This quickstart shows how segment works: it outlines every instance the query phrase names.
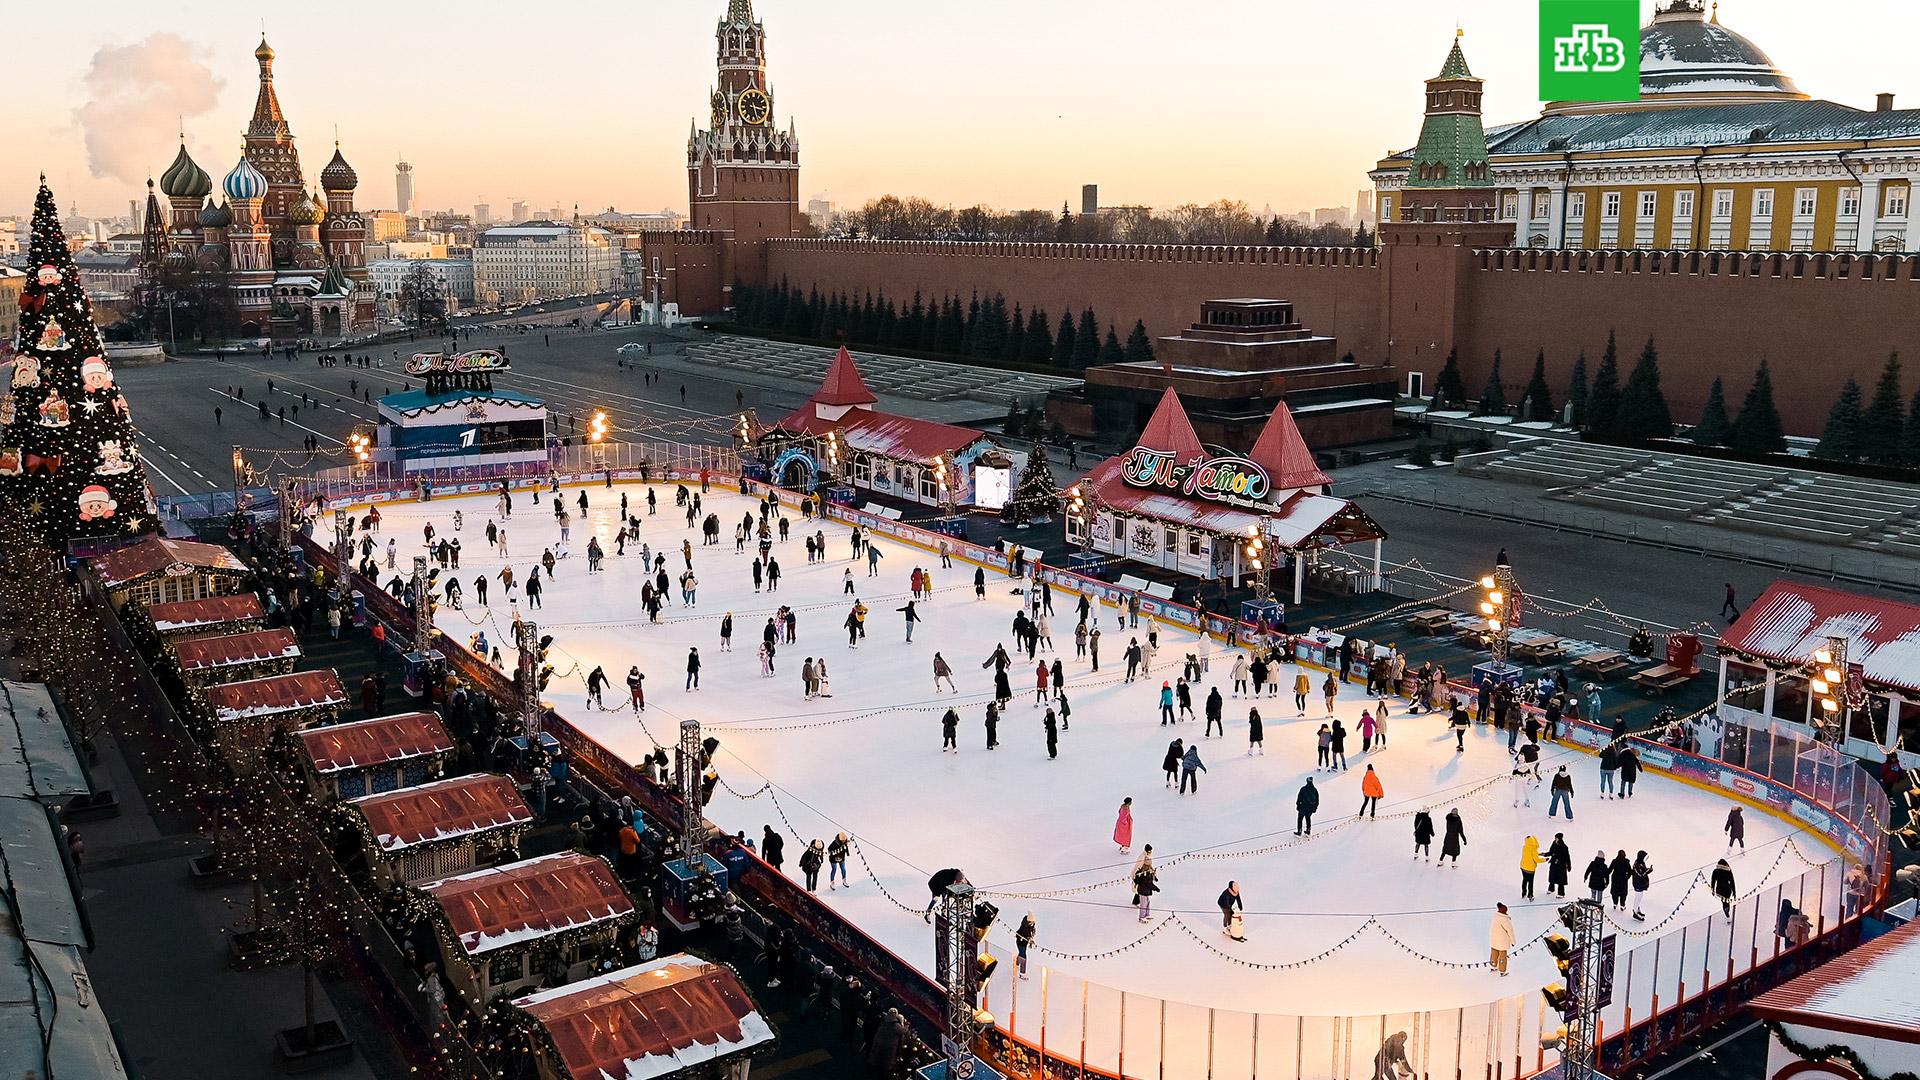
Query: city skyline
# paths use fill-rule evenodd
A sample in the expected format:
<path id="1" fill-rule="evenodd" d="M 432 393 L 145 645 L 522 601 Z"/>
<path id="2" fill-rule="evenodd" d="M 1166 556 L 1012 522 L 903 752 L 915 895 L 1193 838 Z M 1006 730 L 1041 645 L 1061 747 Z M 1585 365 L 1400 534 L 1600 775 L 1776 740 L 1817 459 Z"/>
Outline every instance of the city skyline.
<path id="1" fill-rule="evenodd" d="M 802 146 L 802 190 L 851 208 L 878 194 L 920 195 L 940 204 L 1078 208 L 1080 184 L 1099 183 L 1104 203 L 1164 206 L 1229 198 L 1282 212 L 1351 205 L 1376 159 L 1412 144 L 1419 125 L 1420 81 L 1437 68 L 1459 19 L 1476 73 L 1487 79 L 1487 119 L 1498 124 L 1536 116 L 1535 3 L 1505 1 L 1466 13 L 1398 2 L 1363 23 L 1335 6 L 1288 10 L 1224 0 L 1192 10 L 1195 34 L 1150 31 L 1144 4 L 1111 5 L 1089 26 L 1066 10 L 1028 10 L 997 0 L 962 11 L 920 10 L 905 24 L 875 0 L 849 0 L 831 21 L 790 0 L 760 0 L 778 126 L 796 123 Z M 410 61 L 394 42 L 429 40 L 448 31 L 427 8 L 397 8 L 376 37 L 301 8 L 275 13 L 264 29 L 280 55 L 276 81 L 311 184 L 338 126 L 343 151 L 365 179 L 366 206 L 385 207 L 402 152 L 415 168 L 417 205 L 466 212 L 476 203 L 637 210 L 685 207 L 685 126 L 701 118 L 712 77 L 713 25 L 725 8 L 715 0 L 654 11 L 629 33 L 570 33 L 614 14 L 609 4 L 580 2 L 549 8 L 544 34 L 473 8 L 465 47 L 447 50 L 445 64 Z M 230 4 L 202 2 L 168 10 L 130 9 L 106 38 L 78 11 L 36 10 L 37 31 L 81 48 L 23 52 L 14 59 L 21 90 L 0 212 L 22 213 L 36 173 L 45 170 L 65 206 L 99 217 L 119 215 L 171 158 L 183 122 L 190 151 L 215 176 L 232 167 L 252 100 L 256 21 Z M 1804 7 L 1781 0 L 1729 0 L 1721 19 L 1760 46 L 1810 94 L 1870 109 L 1874 92 L 1917 93 L 1872 73 L 1905 70 L 1899 46 L 1920 30 L 1920 9 L 1879 0 L 1854 13 L 1878 29 L 1839 56 L 1832 33 L 1806 32 Z M 1220 41 L 1274 43 L 1245 57 L 1222 57 Z M 577 90 L 539 78 L 541 72 L 566 72 Z"/>

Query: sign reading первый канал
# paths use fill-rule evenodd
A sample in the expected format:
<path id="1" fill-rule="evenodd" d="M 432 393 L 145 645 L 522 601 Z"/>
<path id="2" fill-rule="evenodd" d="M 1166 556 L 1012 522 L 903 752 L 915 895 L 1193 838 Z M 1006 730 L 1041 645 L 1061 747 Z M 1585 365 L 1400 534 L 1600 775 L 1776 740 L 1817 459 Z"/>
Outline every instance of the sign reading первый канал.
<path id="1" fill-rule="evenodd" d="M 1178 462 L 1172 452 L 1136 445 L 1124 458 L 1121 468 L 1122 479 L 1130 486 L 1168 491 L 1225 503 L 1258 507 L 1271 490 L 1266 471 L 1248 459 L 1229 456 L 1193 459 L 1184 463 Z"/>

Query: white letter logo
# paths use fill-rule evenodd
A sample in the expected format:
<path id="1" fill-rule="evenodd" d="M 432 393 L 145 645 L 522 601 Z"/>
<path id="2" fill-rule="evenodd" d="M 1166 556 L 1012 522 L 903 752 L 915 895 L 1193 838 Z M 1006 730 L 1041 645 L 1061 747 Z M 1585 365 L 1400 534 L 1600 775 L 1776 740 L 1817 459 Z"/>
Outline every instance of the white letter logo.
<path id="1" fill-rule="evenodd" d="M 1602 24 L 1573 25 L 1569 36 L 1554 38 L 1554 71 L 1561 73 L 1610 73 L 1622 70 L 1626 62 L 1625 43 L 1619 38 L 1611 35 L 1607 26 Z"/>

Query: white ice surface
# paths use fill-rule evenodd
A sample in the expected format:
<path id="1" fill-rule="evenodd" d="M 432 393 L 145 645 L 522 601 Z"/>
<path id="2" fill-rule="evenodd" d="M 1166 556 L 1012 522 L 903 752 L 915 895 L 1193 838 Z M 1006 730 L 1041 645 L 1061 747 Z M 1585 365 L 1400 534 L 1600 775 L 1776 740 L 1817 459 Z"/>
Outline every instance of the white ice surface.
<path id="1" fill-rule="evenodd" d="M 720 826 L 757 838 L 769 823 L 786 837 L 787 872 L 796 876 L 805 841 L 849 832 L 901 907 L 884 897 L 854 857 L 852 887 L 818 895 L 906 960 L 930 971 L 933 933 L 919 918 L 931 872 L 959 865 L 1003 912 L 990 944 L 1003 961 L 990 995 L 1004 1021 L 1013 984 L 1011 928 L 1027 910 L 1038 918 L 1040 949 L 1066 954 L 1119 953 L 1090 961 L 1035 951 L 1033 981 L 1019 985 L 1022 1032 L 1037 1009 L 1040 965 L 1053 969 L 1051 1016 L 1078 1011 L 1079 989 L 1068 976 L 1132 994 L 1230 1010 L 1327 1016 L 1448 1008 L 1527 993 L 1554 977 L 1542 949 L 1520 952 L 1507 980 L 1483 968 L 1445 968 L 1402 949 L 1378 930 L 1444 963 L 1484 963 L 1492 904 L 1509 902 L 1523 943 L 1554 921 L 1542 865 L 1538 904 L 1519 904 L 1517 866 L 1522 837 L 1564 831 L 1575 860 L 1569 897 L 1581 896 L 1580 872 L 1597 848 L 1649 851 L 1658 878 L 1646 904 L 1650 927 L 1689 894 L 1670 931 L 1719 909 L 1691 880 L 1724 854 L 1727 801 L 1649 771 L 1631 802 L 1599 800 L 1595 760 L 1571 749 L 1546 747 L 1546 769 L 1567 762 L 1575 772 L 1577 822 L 1548 818 L 1544 789 L 1527 809 L 1510 806 L 1504 735 L 1476 729 L 1462 755 L 1436 718 L 1392 716 L 1387 749 L 1361 755 L 1357 732 L 1348 737 L 1350 772 L 1321 775 L 1322 807 L 1311 842 L 1294 842 L 1294 795 L 1313 763 L 1319 686 L 1304 720 L 1292 715 L 1289 668 L 1282 697 L 1262 699 L 1267 755 L 1246 756 L 1246 700 L 1227 699 L 1227 737 L 1200 741 L 1208 771 L 1197 794 L 1181 796 L 1163 786 L 1160 762 L 1170 737 L 1199 737 L 1199 720 L 1168 729 L 1156 723 L 1157 689 L 1196 639 L 1166 628 L 1153 677 L 1126 686 L 1115 611 L 1096 612 L 1104 633 L 1101 672 L 1071 654 L 1075 596 L 1056 592 L 1053 638 L 1064 651 L 1073 720 L 1056 761 L 1047 759 L 1029 665 L 1012 671 L 1017 698 L 1000 725 L 1000 749 L 985 750 L 982 717 L 992 678 L 980 665 L 996 643 L 1014 644 L 1007 628 L 1018 603 L 1009 580 L 989 571 L 987 599 L 973 598 L 971 565 L 939 571 L 935 554 L 883 539 L 880 577 L 849 561 L 848 529 L 790 514 L 793 539 L 774 548 L 785 575 L 778 594 L 755 594 L 731 528 L 754 504 L 717 488 L 705 500 L 724 522 L 721 546 L 703 548 L 672 505 L 672 485 L 657 485 L 661 512 L 647 517 L 641 484 L 589 488 L 591 525 L 608 550 L 606 572 L 586 573 L 586 530 L 575 516 L 570 551 L 531 617 L 555 637 L 557 678 L 549 691 L 560 712 L 603 743 L 637 759 L 692 715 L 723 742 L 716 762 L 725 784 L 706 811 Z M 681 540 L 693 539 L 699 606 L 667 606 L 661 626 L 644 625 L 637 546 L 612 555 L 619 490 L 629 492 L 646 542 L 667 550 L 669 578 L 679 578 Z M 483 536 L 496 500 L 489 496 L 382 506 L 384 534 L 413 540 L 429 517 L 445 537 L 455 509 L 465 510 L 461 579 L 470 610 L 475 575 L 500 569 Z M 1793 881 L 1808 865 L 1784 845 L 1787 823 L 1749 808 L 1746 849 L 1731 858 L 1742 894 Z M 1458 869 L 1411 858 L 1411 813 L 1424 805 L 1437 821 L 1457 805 L 1469 841 Z M 1123 883 L 1050 899 L 993 894 L 1070 889 L 1123 878 L 1146 842 L 1163 868 L 1153 924 L 1139 924 Z M 508 527 L 519 581 L 559 534 L 546 493 L 535 508 L 523 492 Z M 798 606 L 799 644 L 779 647 L 776 677 L 762 679 L 754 653 L 765 619 L 780 602 Z M 647 674 L 647 712 L 588 710 L 583 679 L 597 663 L 609 675 L 608 704 L 625 704 L 625 673 L 634 662 Z M 899 613 L 914 566 L 932 567 L 938 592 L 908 645 Z M 1239 881 L 1247 911 L 1245 944 L 1225 939 L 1214 900 L 1229 878 Z M 847 565 L 871 613 L 864 645 L 848 649 L 841 575 Z M 1352 822 L 1365 763 L 1376 764 L 1387 792 L 1377 821 Z M 827 658 L 833 697 L 805 702 L 797 675 L 806 656 Z M 510 642 L 511 613 L 496 578 L 482 625 L 494 643 Z M 1134 853 L 1120 855 L 1110 839 L 1119 801 L 1135 798 Z M 1297 962 L 1346 939 L 1372 918 L 1377 922 L 1328 960 L 1275 972 L 1241 965 Z M 939 716 L 950 704 L 961 711 L 960 754 L 941 754 Z M 956 670 L 958 695 L 933 692 L 930 660 L 939 649 Z M 458 641 L 470 636 L 477 612 L 441 608 L 438 624 Z M 809 567 L 801 538 L 818 527 L 827 534 L 831 561 Z M 701 690 L 682 690 L 688 647 L 705 658 Z M 1337 708 L 1351 732 L 1365 703 L 1349 684 Z M 719 617 L 734 612 L 735 651 L 719 652 Z M 1231 653 L 1214 648 L 1210 681 L 1226 684 Z M 1803 832 L 1796 847 L 1817 861 L 1832 853 Z M 1140 946 L 1124 950 L 1170 911 L 1180 916 Z M 778 800 L 736 798 L 771 780 Z M 1670 945 L 1660 982 L 1678 977 Z M 1645 959 L 1633 995 L 1651 991 Z M 1621 936 L 1622 973 L 1636 938 Z M 571 513 L 581 488 L 562 491 Z"/>

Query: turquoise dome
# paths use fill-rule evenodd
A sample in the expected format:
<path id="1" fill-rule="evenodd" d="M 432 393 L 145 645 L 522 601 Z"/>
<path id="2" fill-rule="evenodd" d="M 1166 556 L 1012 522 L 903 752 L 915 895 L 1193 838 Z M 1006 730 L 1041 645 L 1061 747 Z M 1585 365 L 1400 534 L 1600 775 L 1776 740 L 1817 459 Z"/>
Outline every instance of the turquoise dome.
<path id="1" fill-rule="evenodd" d="M 229 200 L 259 200 L 267 193 L 269 183 L 267 179 L 244 154 L 238 163 L 223 181 L 223 188 Z"/>

